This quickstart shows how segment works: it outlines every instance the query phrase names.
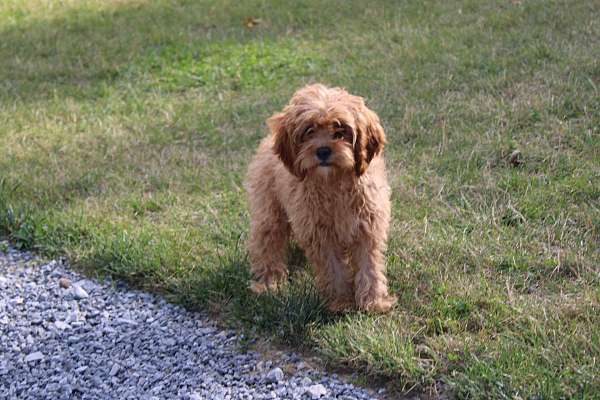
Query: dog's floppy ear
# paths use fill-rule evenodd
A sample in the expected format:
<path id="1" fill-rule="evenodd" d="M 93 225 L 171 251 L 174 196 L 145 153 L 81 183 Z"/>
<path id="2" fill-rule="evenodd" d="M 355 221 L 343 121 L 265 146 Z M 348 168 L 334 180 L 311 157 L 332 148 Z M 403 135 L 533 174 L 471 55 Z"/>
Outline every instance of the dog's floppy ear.
<path id="1" fill-rule="evenodd" d="M 297 171 L 295 164 L 296 158 L 296 151 L 294 142 L 292 136 L 292 128 L 284 112 L 280 112 L 267 119 L 267 124 L 274 138 L 273 151 L 280 159 L 286 167 L 292 174 L 302 178 L 304 177 Z"/>
<path id="2" fill-rule="evenodd" d="M 354 147 L 355 171 L 357 176 L 361 176 L 366 170 L 369 164 L 374 157 L 382 151 L 386 141 L 385 134 L 378 117 L 375 113 L 366 107 L 363 101 L 360 108 L 356 116 L 356 138 Z"/>

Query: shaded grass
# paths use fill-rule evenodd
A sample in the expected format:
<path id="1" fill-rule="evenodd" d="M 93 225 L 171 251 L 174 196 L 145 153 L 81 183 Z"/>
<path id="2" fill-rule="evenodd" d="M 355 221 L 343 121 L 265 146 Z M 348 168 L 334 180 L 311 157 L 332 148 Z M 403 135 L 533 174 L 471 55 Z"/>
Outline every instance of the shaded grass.
<path id="1" fill-rule="evenodd" d="M 232 326 L 318 352 L 331 366 L 347 365 L 369 376 L 381 377 L 402 392 L 421 391 L 435 396 L 441 382 L 460 398 L 597 398 L 600 388 L 598 329 L 600 309 L 600 92 L 600 8 L 596 1 L 511 1 L 341 2 L 315 2 L 111 1 L 56 2 L 7 0 L 0 7 L 0 230 L 17 245 L 51 255 L 64 254 L 91 274 L 110 274 L 145 289 L 161 292 L 174 301 L 211 310 Z M 326 313 L 298 249 L 289 256 L 293 271 L 288 287 L 274 295 L 255 297 L 248 289 L 249 273 L 244 246 L 248 217 L 242 184 L 246 166 L 265 131 L 264 120 L 283 105 L 296 88 L 312 80 L 343 86 L 365 97 L 384 122 L 389 141 L 386 154 L 393 195 L 393 218 L 387 261 L 391 285 L 400 298 L 397 310 L 383 318 L 353 313 L 336 317 Z M 262 20 L 251 30 L 243 24 L 248 16 Z M 520 154 L 518 164 L 510 159 L 516 150 Z"/>

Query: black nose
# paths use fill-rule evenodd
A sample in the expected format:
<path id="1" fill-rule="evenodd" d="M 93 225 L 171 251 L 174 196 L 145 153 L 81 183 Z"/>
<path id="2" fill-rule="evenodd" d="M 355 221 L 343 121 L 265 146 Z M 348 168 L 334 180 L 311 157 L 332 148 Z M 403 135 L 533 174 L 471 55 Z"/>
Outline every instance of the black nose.
<path id="1" fill-rule="evenodd" d="M 316 154 L 318 158 L 322 161 L 326 161 L 329 157 L 331 155 L 332 151 L 330 147 L 320 147 L 316 150 Z"/>

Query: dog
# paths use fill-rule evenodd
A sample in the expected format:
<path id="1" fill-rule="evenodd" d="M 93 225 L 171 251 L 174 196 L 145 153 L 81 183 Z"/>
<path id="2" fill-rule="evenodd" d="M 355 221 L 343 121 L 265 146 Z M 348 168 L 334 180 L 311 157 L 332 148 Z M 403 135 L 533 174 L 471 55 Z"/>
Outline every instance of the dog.
<path id="1" fill-rule="evenodd" d="M 245 185 L 248 195 L 251 220 L 248 250 L 254 279 L 250 288 L 257 293 L 275 290 L 287 280 L 288 270 L 286 265 L 289 242 L 292 237 L 303 250 L 314 270 L 317 287 L 327 300 L 329 309 L 336 312 L 354 308 L 369 312 L 388 312 L 396 302 L 396 298 L 388 293 L 384 256 L 390 220 L 390 188 L 387 181 L 384 160 L 382 153 L 386 140 L 384 131 L 377 115 L 366 106 L 363 98 L 350 94 L 342 88 L 332 88 L 319 84 L 312 84 L 297 90 L 286 107 L 266 120 L 271 133 L 260 144 L 254 158 L 250 164 Z"/>

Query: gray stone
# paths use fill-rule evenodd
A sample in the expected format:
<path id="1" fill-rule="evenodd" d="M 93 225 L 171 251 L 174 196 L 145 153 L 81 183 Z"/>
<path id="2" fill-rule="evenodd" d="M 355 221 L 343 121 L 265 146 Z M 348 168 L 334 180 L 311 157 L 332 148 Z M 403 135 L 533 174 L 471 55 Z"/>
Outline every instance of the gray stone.
<path id="1" fill-rule="evenodd" d="M 56 328 L 60 330 L 64 330 L 68 328 L 69 326 L 68 324 L 62 321 L 55 321 L 54 324 Z"/>
<path id="2" fill-rule="evenodd" d="M 267 374 L 266 379 L 267 381 L 275 383 L 280 381 L 284 379 L 284 374 L 281 368 L 277 367 L 275 368 L 274 368 Z"/>
<path id="3" fill-rule="evenodd" d="M 305 394 L 309 395 L 312 399 L 318 399 L 322 397 L 322 396 L 326 396 L 328 392 L 326 388 L 321 384 L 310 385 L 305 391 Z"/>
<path id="4" fill-rule="evenodd" d="M 120 369 L 120 368 L 119 364 L 114 363 L 109 373 L 111 377 L 112 376 L 115 376 L 118 372 Z"/>
<path id="5" fill-rule="evenodd" d="M 131 325 L 137 325 L 137 322 L 133 320 L 125 318 L 117 318 L 116 323 L 120 324 Z"/>
<path id="6" fill-rule="evenodd" d="M 68 313 L 67 314 L 66 322 L 70 323 L 75 322 L 80 318 L 78 318 L 78 314 L 76 311 L 72 311 Z"/>
<path id="7" fill-rule="evenodd" d="M 73 284 L 80 287 L 87 291 L 91 291 L 95 289 L 98 285 L 94 282 L 90 280 L 86 279 L 82 279 L 77 281 Z"/>
<path id="8" fill-rule="evenodd" d="M 308 377 L 304 377 L 300 382 L 301 385 L 304 386 L 308 386 L 312 384 L 312 380 Z"/>
<path id="9" fill-rule="evenodd" d="M 85 299 L 89 297 L 88 293 L 80 286 L 76 284 L 73 284 L 71 288 L 72 292 L 73 295 L 75 299 L 80 300 Z"/>
<path id="10" fill-rule="evenodd" d="M 32 362 L 42 360 L 44 359 L 44 354 L 41 352 L 37 351 L 29 354 L 25 357 L 25 362 Z"/>
<path id="11" fill-rule="evenodd" d="M 296 368 L 299 370 L 306 369 L 308 366 L 305 362 L 301 361 L 297 363 L 296 364 Z"/>

